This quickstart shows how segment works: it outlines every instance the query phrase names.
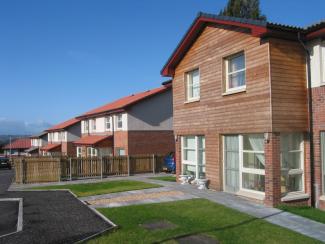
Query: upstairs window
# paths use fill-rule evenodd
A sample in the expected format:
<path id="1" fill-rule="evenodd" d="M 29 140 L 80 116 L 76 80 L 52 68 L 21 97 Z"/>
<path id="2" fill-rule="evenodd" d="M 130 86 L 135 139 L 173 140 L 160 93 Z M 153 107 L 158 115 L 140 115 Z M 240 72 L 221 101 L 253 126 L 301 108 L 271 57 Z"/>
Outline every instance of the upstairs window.
<path id="1" fill-rule="evenodd" d="M 96 131 L 96 119 L 92 119 L 92 131 Z"/>
<path id="2" fill-rule="evenodd" d="M 225 58 L 225 92 L 230 92 L 243 89 L 246 87 L 246 75 L 245 56 L 243 52 Z"/>
<path id="3" fill-rule="evenodd" d="M 200 78 L 199 69 L 197 69 L 186 73 L 186 100 L 189 101 L 198 100 L 200 97 Z"/>
<path id="4" fill-rule="evenodd" d="M 116 118 L 117 122 L 117 127 L 118 129 L 122 129 L 123 125 L 122 114 L 118 114 L 120 115 L 117 115 L 117 120 Z"/>
<path id="5" fill-rule="evenodd" d="M 111 124 L 110 117 L 106 117 L 105 120 L 105 128 L 106 130 L 110 130 L 111 128 Z"/>
<path id="6" fill-rule="evenodd" d="M 89 122 L 90 121 L 86 120 L 84 122 L 84 133 L 88 133 L 89 129 Z"/>

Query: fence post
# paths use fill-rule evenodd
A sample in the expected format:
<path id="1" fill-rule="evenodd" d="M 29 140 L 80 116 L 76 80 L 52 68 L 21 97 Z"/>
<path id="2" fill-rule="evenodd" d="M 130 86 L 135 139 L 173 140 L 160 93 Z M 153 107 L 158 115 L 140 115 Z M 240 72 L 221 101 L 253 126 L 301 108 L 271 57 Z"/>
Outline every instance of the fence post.
<path id="1" fill-rule="evenodd" d="M 70 156 L 69 160 L 70 174 L 70 181 L 72 181 L 72 159 Z"/>
<path id="2" fill-rule="evenodd" d="M 156 172 L 155 168 L 156 164 L 155 159 L 155 154 L 153 154 L 152 157 L 152 162 L 153 174 L 157 173 Z"/>
<path id="3" fill-rule="evenodd" d="M 103 158 L 102 155 L 100 159 L 102 160 L 100 160 L 101 162 L 101 179 L 103 179 Z"/>
<path id="4" fill-rule="evenodd" d="M 24 178 L 23 180 L 24 176 L 24 171 L 23 173 L 24 169 L 23 164 L 23 160 L 24 159 L 20 158 L 20 172 L 21 170 L 20 175 L 20 183 L 24 184 L 22 183 L 24 183 Z"/>
<path id="5" fill-rule="evenodd" d="M 130 157 L 128 154 L 127 158 L 128 170 L 128 176 L 130 176 Z"/>
<path id="6" fill-rule="evenodd" d="M 61 171 L 62 173 L 61 168 L 61 162 L 62 158 L 59 158 L 58 163 L 59 164 L 58 171 L 58 182 L 61 182 Z"/>

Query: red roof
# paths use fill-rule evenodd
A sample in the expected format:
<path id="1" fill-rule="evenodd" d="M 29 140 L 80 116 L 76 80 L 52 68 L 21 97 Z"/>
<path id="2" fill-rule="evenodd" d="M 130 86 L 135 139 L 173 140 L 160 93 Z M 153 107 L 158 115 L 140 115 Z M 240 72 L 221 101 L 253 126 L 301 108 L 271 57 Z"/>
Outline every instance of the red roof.
<path id="1" fill-rule="evenodd" d="M 41 148 L 40 150 L 45 151 L 51 151 L 55 149 L 59 149 L 57 148 L 61 147 L 61 144 L 47 144 L 47 145 Z"/>
<path id="2" fill-rule="evenodd" d="M 83 137 L 76 141 L 74 141 L 74 144 L 85 145 L 94 145 L 106 139 L 114 138 L 113 137 L 112 135 L 108 136 L 94 135 L 92 135 L 90 136 Z"/>
<path id="3" fill-rule="evenodd" d="M 4 149 L 27 149 L 31 147 L 31 139 L 29 138 L 19 138 L 21 139 L 17 139 L 11 142 L 11 147 L 10 144 L 5 145 L 3 148 Z"/>
<path id="4" fill-rule="evenodd" d="M 122 110 L 129 106 L 147 98 L 166 91 L 170 89 L 172 84 L 168 84 L 161 87 L 135 94 L 129 95 L 131 96 L 124 97 L 115 101 L 102 106 L 87 112 L 84 114 L 78 117 L 78 118 L 82 118 L 86 117 L 100 114 L 104 113 L 115 112 Z"/>
<path id="5" fill-rule="evenodd" d="M 62 130 L 75 124 L 81 121 L 80 120 L 80 119 L 73 118 L 71 119 L 66 121 L 62 123 L 56 125 L 46 130 L 47 132 L 52 131 Z"/>

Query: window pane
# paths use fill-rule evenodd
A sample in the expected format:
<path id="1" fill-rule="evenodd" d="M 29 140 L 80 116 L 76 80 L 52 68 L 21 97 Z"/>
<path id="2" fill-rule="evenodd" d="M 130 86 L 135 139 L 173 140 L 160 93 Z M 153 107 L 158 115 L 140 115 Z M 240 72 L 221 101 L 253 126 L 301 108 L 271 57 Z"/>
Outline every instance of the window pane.
<path id="1" fill-rule="evenodd" d="M 264 151 L 264 135 L 262 134 L 249 134 L 247 135 L 243 135 L 243 148 L 244 150 L 259 151 Z"/>
<path id="2" fill-rule="evenodd" d="M 187 80 L 188 78 L 187 85 L 187 95 L 189 99 L 192 98 L 196 98 L 200 96 L 200 81 L 199 70 L 195 70 L 190 72 L 187 74 Z"/>
<path id="3" fill-rule="evenodd" d="M 281 182 L 281 193 L 284 194 L 291 192 L 300 191 L 304 190 L 303 189 L 302 174 L 289 175 L 285 172 L 282 173 Z"/>
<path id="4" fill-rule="evenodd" d="M 205 166 L 199 166 L 199 179 L 205 179 L 206 176 L 205 171 L 206 173 L 205 169 Z"/>
<path id="5" fill-rule="evenodd" d="M 253 174 L 247 173 L 243 173 L 242 176 L 242 187 L 246 189 L 258 191 L 263 192 L 265 192 L 265 176 L 263 175 Z"/>
<path id="6" fill-rule="evenodd" d="M 198 161 L 199 159 L 198 164 L 201 165 L 205 165 L 206 160 L 205 157 L 205 137 L 200 136 L 199 138 L 198 136 Z"/>
<path id="7" fill-rule="evenodd" d="M 245 71 L 241 71 L 233 74 L 229 74 L 228 79 L 228 89 L 244 86 L 245 84 Z"/>
<path id="8" fill-rule="evenodd" d="M 303 139 L 302 136 L 302 134 L 296 133 L 294 134 L 285 134 L 281 135 L 281 151 L 288 151 L 297 150 L 301 150 L 301 143 Z"/>
<path id="9" fill-rule="evenodd" d="M 301 156 L 301 152 L 283 152 L 281 156 L 281 167 L 284 169 L 300 169 L 302 168 L 301 163 L 302 158 Z"/>
<path id="10" fill-rule="evenodd" d="M 245 168 L 260 169 L 265 169 L 265 162 L 264 153 L 256 153 L 244 152 L 243 155 L 243 165 Z"/>
<path id="11" fill-rule="evenodd" d="M 183 165 L 183 174 L 188 175 L 193 175 L 191 176 L 196 177 L 196 166 L 192 165 Z"/>
<path id="12" fill-rule="evenodd" d="M 188 137 L 184 137 L 184 147 L 186 148 L 195 149 L 196 147 L 195 136 L 190 136 Z"/>
<path id="13" fill-rule="evenodd" d="M 196 162 L 195 151 L 196 150 L 188 149 L 184 149 L 184 160 L 194 162 Z"/>
<path id="14" fill-rule="evenodd" d="M 244 54 L 242 54 L 237 56 L 236 56 L 228 59 L 228 70 L 229 72 L 233 72 L 238 70 L 246 68 L 245 67 L 245 59 Z"/>

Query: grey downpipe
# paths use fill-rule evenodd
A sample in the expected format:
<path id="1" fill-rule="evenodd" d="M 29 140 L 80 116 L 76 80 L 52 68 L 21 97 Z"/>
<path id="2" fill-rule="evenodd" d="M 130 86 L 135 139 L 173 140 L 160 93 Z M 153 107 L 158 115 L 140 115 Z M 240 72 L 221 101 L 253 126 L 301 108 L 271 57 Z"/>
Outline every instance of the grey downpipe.
<path id="1" fill-rule="evenodd" d="M 310 151 L 310 163 L 311 183 L 311 201 L 312 207 L 316 207 L 315 194 L 315 182 L 314 161 L 314 148 L 313 121 L 313 108 L 312 97 L 311 70 L 310 53 L 304 42 L 302 41 L 300 32 L 298 32 L 298 40 L 304 49 L 307 57 L 306 56 L 307 64 L 307 73 L 308 93 L 308 107 L 309 127 L 309 131 Z"/>

